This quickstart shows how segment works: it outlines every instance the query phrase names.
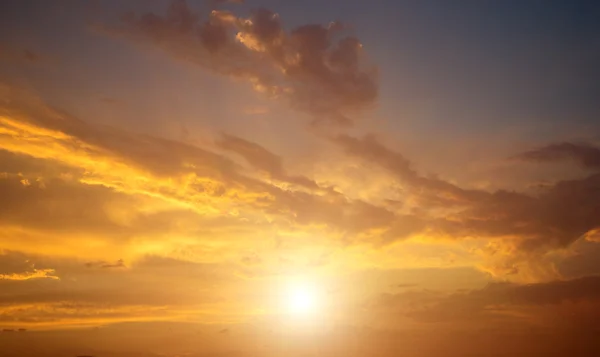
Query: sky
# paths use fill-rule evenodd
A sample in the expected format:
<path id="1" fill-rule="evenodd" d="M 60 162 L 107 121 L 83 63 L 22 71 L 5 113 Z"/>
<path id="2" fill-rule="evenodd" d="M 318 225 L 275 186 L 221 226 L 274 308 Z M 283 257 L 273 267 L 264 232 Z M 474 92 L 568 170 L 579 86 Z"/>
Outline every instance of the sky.
<path id="1" fill-rule="evenodd" d="M 0 3 L 0 347 L 0 356 L 196 357 L 329 356 L 592 356 L 600 351 L 600 198 L 600 4 L 596 1 L 376 0 L 372 1 L 202 0 L 140 1 L 11 0 Z"/>

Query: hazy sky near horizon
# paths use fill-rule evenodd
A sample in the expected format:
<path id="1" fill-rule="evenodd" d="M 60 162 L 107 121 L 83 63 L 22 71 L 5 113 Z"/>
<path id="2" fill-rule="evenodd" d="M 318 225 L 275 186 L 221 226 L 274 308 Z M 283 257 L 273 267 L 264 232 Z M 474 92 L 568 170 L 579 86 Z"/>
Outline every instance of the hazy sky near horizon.
<path id="1" fill-rule="evenodd" d="M 14 1 L 0 3 L 0 329 L 28 328 L 27 334 L 0 333 L 13 353 L 54 356 L 60 353 L 111 355 L 134 352 L 141 356 L 268 355 L 363 355 L 460 356 L 497 351 L 498 355 L 590 355 L 600 347 L 593 337 L 600 331 L 600 56 L 600 5 L 595 1 L 266 1 L 66 1 Z M 301 314 L 289 312 L 289 289 L 311 294 L 317 308 Z M 152 344 L 138 347 L 143 336 L 154 336 Z"/>

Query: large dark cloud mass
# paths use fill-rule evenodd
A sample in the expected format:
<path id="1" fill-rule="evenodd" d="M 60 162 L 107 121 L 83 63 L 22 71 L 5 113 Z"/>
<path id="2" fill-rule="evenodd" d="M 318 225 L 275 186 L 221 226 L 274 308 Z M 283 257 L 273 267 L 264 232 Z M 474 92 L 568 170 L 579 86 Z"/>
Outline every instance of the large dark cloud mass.
<path id="1" fill-rule="evenodd" d="M 202 16 L 190 8 L 184 0 L 172 1 L 164 15 L 149 13 L 138 15 L 130 13 L 125 16 L 121 25 L 114 27 L 102 27 L 101 31 L 142 44 L 149 44 L 165 51 L 181 60 L 190 62 L 220 74 L 249 82 L 255 90 L 270 97 L 286 99 L 291 107 L 311 115 L 314 123 L 332 123 L 338 125 L 350 125 L 358 112 L 374 103 L 378 95 L 377 68 L 365 65 L 361 42 L 353 36 L 339 37 L 345 26 L 335 21 L 327 25 L 302 25 L 287 32 L 278 14 L 263 8 L 253 10 L 250 18 L 243 18 L 224 10 L 213 10 L 210 14 Z"/>

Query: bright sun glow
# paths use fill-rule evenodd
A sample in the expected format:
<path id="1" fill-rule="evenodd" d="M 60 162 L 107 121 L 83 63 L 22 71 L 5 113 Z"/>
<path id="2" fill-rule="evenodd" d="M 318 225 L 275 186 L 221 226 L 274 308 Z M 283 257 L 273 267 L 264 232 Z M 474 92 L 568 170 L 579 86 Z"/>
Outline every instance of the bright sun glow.
<path id="1" fill-rule="evenodd" d="M 313 286 L 306 284 L 293 284 L 288 288 L 287 297 L 287 308 L 289 313 L 296 315 L 312 315 L 318 310 L 319 304 L 319 298 L 317 290 Z"/>

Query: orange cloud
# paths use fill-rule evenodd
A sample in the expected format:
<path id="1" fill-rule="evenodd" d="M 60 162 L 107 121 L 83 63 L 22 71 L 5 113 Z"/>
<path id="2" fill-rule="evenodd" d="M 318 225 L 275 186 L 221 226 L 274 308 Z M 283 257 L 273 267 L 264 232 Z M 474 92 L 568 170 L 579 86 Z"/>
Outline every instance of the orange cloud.
<path id="1" fill-rule="evenodd" d="M 20 281 L 34 279 L 45 278 L 54 279 L 58 279 L 60 278 L 52 274 L 56 272 L 52 269 L 43 269 L 39 270 L 34 268 L 32 272 L 20 273 L 4 274 L 0 274 L 0 280 L 11 280 Z"/>
<path id="2" fill-rule="evenodd" d="M 0 182 L 12 207 L 4 217 L 3 233 L 8 247 L 18 250 L 20 245 L 7 239 L 14 232 L 26 232 L 31 237 L 42 237 L 43 232 L 57 234 L 67 226 L 70 233 L 61 240 L 70 239 L 74 250 L 79 235 L 85 235 L 89 246 L 102 246 L 94 260 L 115 259 L 99 253 L 112 249 L 119 241 L 131 243 L 121 257 L 130 259 L 134 250 L 143 255 L 167 248 L 173 250 L 184 241 L 189 241 L 200 223 L 228 216 L 219 237 L 238 235 L 237 245 L 256 228 L 268 225 L 272 232 L 300 231 L 307 235 L 318 234 L 341 245 L 364 244 L 382 246 L 417 236 L 442 237 L 458 240 L 473 236 L 484 240 L 514 236 L 505 260 L 482 266 L 509 277 L 516 271 L 525 272 L 521 262 L 568 245 L 598 226 L 594 194 L 598 176 L 594 175 L 584 179 L 560 182 L 534 197 L 523 193 L 466 189 L 438 178 L 421 175 L 404 156 L 387 148 L 374 137 L 356 138 L 342 134 L 330 139 L 351 159 L 360 161 L 389 173 L 383 179 L 402 186 L 404 192 L 397 199 L 413 200 L 410 206 L 390 205 L 389 201 L 352 198 L 335 188 L 335 181 L 323 186 L 309 176 L 288 174 L 281 157 L 250 141 L 226 133 L 216 140 L 216 146 L 222 154 L 188 144 L 91 125 L 50 108 L 17 89 L 8 87 L 8 93 L 14 100 L 4 106 L 0 118 L 0 147 L 13 156 L 7 156 L 14 165 Z M 192 215 L 178 213 L 188 228 L 162 219 L 175 212 L 194 211 Z M 239 165 L 225 154 L 230 153 L 240 156 L 250 167 Z M 47 203 L 57 207 L 56 213 L 48 214 L 44 208 Z M 87 208 L 92 202 L 103 209 L 90 213 Z M 70 197 L 57 205 L 54 197 Z M 198 214 L 202 221 L 193 223 L 193 214 Z M 31 171 L 24 176 L 20 165 Z M 131 250 L 136 240 L 144 243 Z"/>

